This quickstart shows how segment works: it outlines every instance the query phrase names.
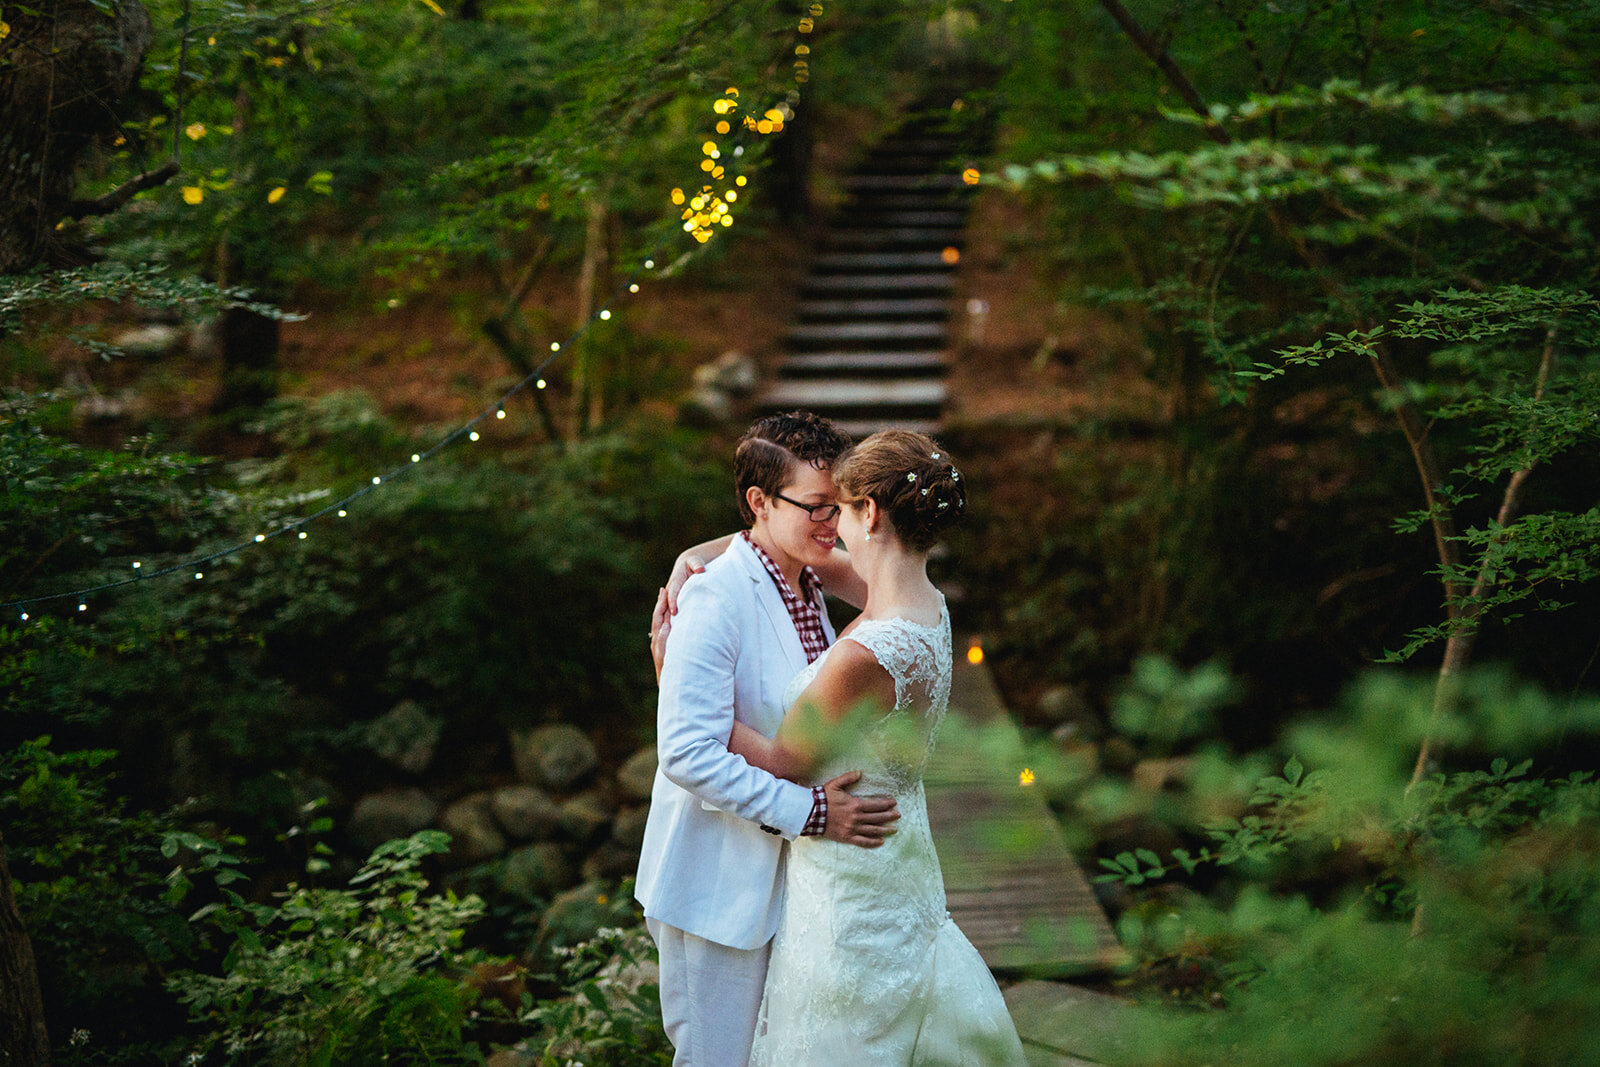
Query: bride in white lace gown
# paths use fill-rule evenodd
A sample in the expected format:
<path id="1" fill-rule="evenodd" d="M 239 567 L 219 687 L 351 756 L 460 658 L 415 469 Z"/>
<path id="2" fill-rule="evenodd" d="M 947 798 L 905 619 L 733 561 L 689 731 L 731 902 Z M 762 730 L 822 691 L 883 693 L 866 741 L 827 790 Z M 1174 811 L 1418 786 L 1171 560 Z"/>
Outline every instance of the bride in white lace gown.
<path id="1" fill-rule="evenodd" d="M 857 795 L 892 794 L 902 815 L 897 832 L 879 849 L 863 849 L 809 836 L 790 843 L 783 909 L 772 952 L 750 1067 L 802 1067 L 806 1065 L 1023 1065 L 1023 1052 L 997 985 L 979 955 L 947 913 L 941 870 L 929 829 L 922 777 L 948 702 L 952 664 L 950 623 L 943 599 L 926 577 L 927 550 L 936 536 L 958 519 L 966 503 L 960 476 L 940 447 L 920 434 L 890 430 L 870 437 L 833 469 L 842 507 L 838 529 L 869 592 L 862 614 L 829 650 L 791 682 L 784 701 L 791 709 L 774 741 L 738 723 L 728 747 L 752 763 L 807 783 L 850 770 L 862 770 Z M 862 714 L 863 701 L 880 710 Z"/>

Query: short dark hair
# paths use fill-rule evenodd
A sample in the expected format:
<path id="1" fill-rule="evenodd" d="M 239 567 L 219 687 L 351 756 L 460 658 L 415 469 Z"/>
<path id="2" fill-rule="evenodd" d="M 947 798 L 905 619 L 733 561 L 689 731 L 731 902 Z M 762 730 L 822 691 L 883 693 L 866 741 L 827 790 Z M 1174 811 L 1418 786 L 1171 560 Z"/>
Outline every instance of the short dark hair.
<path id="1" fill-rule="evenodd" d="M 747 489 L 755 485 L 769 496 L 779 492 L 794 474 L 797 462 L 805 462 L 817 469 L 826 470 L 852 447 L 852 439 L 827 419 L 810 412 L 796 411 L 765 416 L 755 421 L 739 441 L 735 455 L 735 474 L 738 505 L 743 521 L 754 524 L 755 516 L 747 500 Z"/>

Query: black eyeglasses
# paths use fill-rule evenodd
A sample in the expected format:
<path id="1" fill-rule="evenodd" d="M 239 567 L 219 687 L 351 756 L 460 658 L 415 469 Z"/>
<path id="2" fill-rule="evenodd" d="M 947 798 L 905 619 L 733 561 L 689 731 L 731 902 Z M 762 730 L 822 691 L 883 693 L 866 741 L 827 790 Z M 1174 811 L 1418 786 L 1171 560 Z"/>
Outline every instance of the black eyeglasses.
<path id="1" fill-rule="evenodd" d="M 806 504 L 792 499 L 780 493 L 773 493 L 776 498 L 807 511 L 812 522 L 827 522 L 832 520 L 841 512 L 840 505 L 831 503 L 817 504 Z"/>

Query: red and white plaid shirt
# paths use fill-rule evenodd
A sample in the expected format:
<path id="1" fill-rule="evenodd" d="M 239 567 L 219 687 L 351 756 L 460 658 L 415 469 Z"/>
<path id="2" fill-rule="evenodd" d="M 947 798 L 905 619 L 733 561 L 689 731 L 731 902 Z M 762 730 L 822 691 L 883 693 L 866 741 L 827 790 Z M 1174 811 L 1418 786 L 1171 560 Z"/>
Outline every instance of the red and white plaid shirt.
<path id="1" fill-rule="evenodd" d="M 773 580 L 795 627 L 809 664 L 817 659 L 828 648 L 828 639 L 822 623 L 824 606 L 821 581 L 812 568 L 803 566 L 800 575 L 801 595 L 796 595 L 781 570 L 751 537 L 747 530 L 740 534 L 753 550 Z M 813 809 L 800 836 L 821 836 L 825 833 L 827 816 L 827 800 L 824 787 L 812 786 Z M 763 825 L 763 829 L 774 834 L 780 831 Z"/>

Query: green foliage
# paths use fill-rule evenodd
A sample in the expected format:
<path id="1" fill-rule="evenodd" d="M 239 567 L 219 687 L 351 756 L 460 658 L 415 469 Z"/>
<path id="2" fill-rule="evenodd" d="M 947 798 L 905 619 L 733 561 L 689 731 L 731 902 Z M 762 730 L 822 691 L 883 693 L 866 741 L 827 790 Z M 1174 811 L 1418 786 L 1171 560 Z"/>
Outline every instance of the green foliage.
<path id="1" fill-rule="evenodd" d="M 1133 5 L 1133 17 L 1161 44 L 1179 77 L 1157 69 L 1097 3 L 1016 6 L 996 40 L 1017 54 L 997 93 L 1016 131 L 988 172 L 992 182 L 1044 206 L 1044 241 L 1064 263 L 1068 297 L 1100 296 L 1144 321 L 1156 379 L 1177 396 L 1175 502 L 1166 525 L 1179 532 L 1166 616 L 1149 629 L 1170 648 L 1197 658 L 1220 650 L 1205 635 L 1236 630 L 1235 612 L 1271 594 L 1239 595 L 1224 560 L 1235 537 L 1271 541 L 1266 529 L 1216 519 L 1263 492 L 1261 519 L 1292 527 L 1300 468 L 1333 465 L 1355 500 L 1304 530 L 1314 560 L 1278 578 L 1307 596 L 1350 588 L 1349 575 L 1396 568 L 1394 542 L 1375 536 L 1399 514 L 1416 511 L 1419 481 L 1433 569 L 1446 587 L 1445 619 L 1403 579 L 1370 620 L 1392 660 L 1596 594 L 1590 484 L 1600 450 L 1594 222 L 1600 201 L 1600 159 L 1589 131 L 1600 118 L 1600 89 L 1593 66 L 1570 62 L 1600 35 L 1600 7 L 1569 4 L 1558 21 L 1539 8 L 1401 4 L 1374 18 L 1345 4 Z M 1587 649 L 1577 640 L 1563 653 L 1582 662 Z"/>
<path id="2" fill-rule="evenodd" d="M 463 931 L 483 911 L 480 899 L 431 892 L 419 868 L 424 857 L 448 850 L 448 836 L 435 830 L 380 845 L 343 890 L 290 885 L 276 906 L 250 905 L 234 893 L 195 914 L 194 921 L 215 924 L 237 936 L 218 976 L 184 970 L 168 980 L 206 1036 L 193 1049 L 194 1062 L 359 1065 L 386 1063 L 482 1063 L 482 1059 L 461 1037 L 477 994 L 461 982 L 460 973 L 480 956 L 461 947 Z"/>
<path id="3" fill-rule="evenodd" d="M 1600 970 L 1594 924 L 1600 899 L 1600 783 L 1588 769 L 1532 776 L 1538 757 L 1497 756 L 1483 769 L 1445 770 L 1409 787 L 1409 761 L 1431 718 L 1431 685 L 1376 673 L 1352 689 L 1338 715 L 1292 729 L 1283 744 L 1302 755 L 1260 780 L 1238 815 L 1201 817 L 1205 844 L 1161 854 L 1142 848 L 1102 860 L 1102 878 L 1140 887 L 1157 880 L 1231 872 L 1228 892 L 1205 897 L 1169 891 L 1122 917 L 1122 938 L 1152 967 L 1181 961 L 1204 976 L 1202 1012 L 1146 1007 L 1130 1025 L 1128 1064 L 1192 1063 L 1199 1048 L 1232 1063 L 1346 1063 L 1571 1062 L 1596 1041 L 1594 977 Z M 1456 750 L 1548 754 L 1577 738 L 1600 737 L 1600 702 L 1559 698 L 1493 671 L 1468 678 L 1446 734 Z M 1195 785 L 1184 797 L 1192 817 L 1232 802 Z"/>
<path id="4" fill-rule="evenodd" d="M 556 979 L 564 995 L 529 1006 L 521 1020 L 538 1028 L 535 1041 L 526 1044 L 537 1054 L 539 1067 L 562 1067 L 575 1061 L 596 1067 L 641 1067 L 671 1064 L 674 1052 L 661 1026 L 658 982 L 651 980 L 656 959 L 655 945 L 642 926 L 607 928 L 574 947 L 557 951 L 562 963 Z"/>
<path id="5" fill-rule="evenodd" d="M 140 1064 L 176 1058 L 181 1014 L 161 989 L 161 974 L 175 967 L 190 965 L 212 949 L 210 933 L 187 922 L 183 867 L 158 848 L 162 838 L 182 832 L 177 816 L 138 810 L 113 791 L 113 780 L 106 767 L 115 753 L 102 750 L 59 752 L 42 736 L 0 755 L 0 816 L 19 909 L 24 916 L 38 966 L 50 1033 L 57 1036 L 56 1061 L 65 1064 Z"/>

